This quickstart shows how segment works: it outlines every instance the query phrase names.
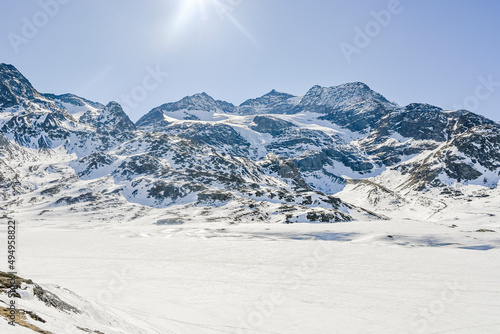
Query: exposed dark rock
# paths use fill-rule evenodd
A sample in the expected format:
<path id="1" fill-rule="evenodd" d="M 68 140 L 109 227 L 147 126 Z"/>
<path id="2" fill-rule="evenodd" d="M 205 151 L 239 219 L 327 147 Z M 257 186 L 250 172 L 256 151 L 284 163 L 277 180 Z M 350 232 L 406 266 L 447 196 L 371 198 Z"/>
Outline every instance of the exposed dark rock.
<path id="1" fill-rule="evenodd" d="M 21 289 L 22 283 L 33 286 L 33 290 L 34 294 L 37 298 L 48 306 L 53 307 L 65 312 L 81 313 L 79 310 L 63 301 L 56 295 L 44 289 L 40 285 L 36 284 L 31 280 L 22 278 L 16 275 L 10 274 L 0 271 L 0 291 L 5 292 L 13 288 L 17 289 Z M 20 298 L 20 294 L 17 294 L 16 298 Z"/>
<path id="2" fill-rule="evenodd" d="M 250 128 L 254 129 L 253 130 L 264 133 L 268 133 L 274 136 L 280 135 L 288 129 L 295 126 L 293 123 L 282 120 L 281 119 L 268 116 L 256 116 L 252 121 L 256 124 Z"/>
<path id="3" fill-rule="evenodd" d="M 25 100 L 36 100 L 41 98 L 41 95 L 35 90 L 31 84 L 14 66 L 6 64 L 0 63 L 0 110 L 21 104 Z"/>
<path id="4" fill-rule="evenodd" d="M 203 192 L 198 194 L 198 202 L 202 203 L 223 202 L 227 202 L 233 199 L 235 197 L 229 193 L 225 192 Z"/>
<path id="5" fill-rule="evenodd" d="M 93 194 L 95 193 L 88 192 L 74 197 L 67 196 L 61 198 L 56 201 L 56 204 L 60 204 L 64 203 L 65 204 L 72 205 L 77 203 L 88 202 L 94 202 L 98 201 L 101 197 L 97 194 Z"/>

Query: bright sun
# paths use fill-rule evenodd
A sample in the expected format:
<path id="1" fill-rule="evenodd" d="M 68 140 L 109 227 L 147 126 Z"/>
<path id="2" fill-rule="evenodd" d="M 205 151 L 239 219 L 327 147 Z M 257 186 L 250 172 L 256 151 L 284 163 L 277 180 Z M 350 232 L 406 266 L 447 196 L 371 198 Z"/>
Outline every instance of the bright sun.
<path id="1" fill-rule="evenodd" d="M 196 8 L 196 7 L 200 8 L 204 7 L 207 3 L 213 2 L 215 0 L 183 0 L 185 3 L 185 5 Z"/>
<path id="2" fill-rule="evenodd" d="M 205 7 L 206 3 L 211 2 L 211 0 L 181 0 L 182 5 L 179 13 L 179 17 L 185 20 L 194 15 L 195 14 L 201 14 L 205 11 Z"/>
<path id="3" fill-rule="evenodd" d="M 208 20 L 210 15 L 217 15 L 221 19 L 225 16 L 229 16 L 229 14 L 240 0 L 233 0 L 229 1 L 221 0 L 181 0 L 182 6 L 181 12 L 191 15 L 195 14 L 200 16 L 204 21 Z"/>
<path id="4" fill-rule="evenodd" d="M 180 7 L 176 15 L 176 19 L 170 27 L 171 33 L 172 35 L 177 36 L 181 35 L 181 31 L 188 25 L 195 22 L 201 22 L 205 24 L 217 22 L 227 22 L 237 29 L 253 44 L 257 47 L 261 47 L 255 39 L 236 19 L 232 14 L 237 8 L 241 4 L 242 0 L 232 0 L 228 1 L 224 0 L 179 0 Z"/>

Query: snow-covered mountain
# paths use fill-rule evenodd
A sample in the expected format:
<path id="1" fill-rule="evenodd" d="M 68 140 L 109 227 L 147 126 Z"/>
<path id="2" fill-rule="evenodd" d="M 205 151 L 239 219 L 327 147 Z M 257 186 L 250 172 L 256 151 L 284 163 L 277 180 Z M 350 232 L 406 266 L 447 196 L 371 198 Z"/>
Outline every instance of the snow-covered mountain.
<path id="1" fill-rule="evenodd" d="M 16 278 L 14 299 L 19 310 L 16 328 L 7 324 L 9 298 L 5 293 L 13 287 L 9 275 L 0 271 L 0 332 L 20 333 L 262 333 L 360 332 L 419 333 L 431 328 L 433 333 L 455 331 L 457 318 L 463 328 L 498 328 L 496 309 L 490 298 L 498 289 L 490 263 L 498 263 L 498 223 L 500 191 L 500 124 L 466 110 L 450 111 L 420 102 L 401 107 L 360 82 L 331 87 L 314 86 L 302 97 L 274 91 L 236 106 L 202 93 L 156 107 L 134 124 L 115 101 L 103 104 L 73 95 L 40 94 L 12 65 L 0 64 L 0 215 L 17 218 L 22 229 L 19 254 L 22 276 Z M 451 294 L 444 282 L 458 282 L 460 286 L 455 305 L 437 297 Z M 251 319 L 262 310 L 273 314 L 257 325 Z M 431 313 L 443 301 L 443 312 Z M 290 224 L 348 222 L 344 224 Z"/>
<path id="2" fill-rule="evenodd" d="M 268 114 L 282 114 L 288 112 L 300 102 L 301 97 L 295 96 L 290 94 L 279 92 L 273 90 L 266 94 L 261 97 L 255 99 L 251 99 L 247 100 L 237 107 L 237 113 L 243 115 Z"/>
<path id="3" fill-rule="evenodd" d="M 185 219 L 185 208 L 201 208 L 207 221 L 224 220 L 235 222 L 265 221 L 270 222 L 324 222 L 347 221 L 361 217 L 382 218 L 378 214 L 335 197 L 335 193 L 345 194 L 345 186 L 352 180 L 367 180 L 380 183 L 392 191 L 418 192 L 468 185 L 496 188 L 500 179 L 500 124 L 468 111 L 445 111 L 438 107 L 416 103 L 401 107 L 359 82 L 332 87 L 313 86 L 302 98 L 274 91 L 236 106 L 201 93 L 153 109 L 134 124 L 115 101 L 105 105 L 70 94 L 61 95 L 41 94 L 13 66 L 2 64 L 0 68 L 0 135 L 1 195 L 6 213 L 21 210 L 30 201 L 33 213 L 48 215 L 67 209 L 85 211 L 95 215 L 105 207 L 127 207 L 118 214 L 126 221 L 153 211 L 160 218 Z"/>

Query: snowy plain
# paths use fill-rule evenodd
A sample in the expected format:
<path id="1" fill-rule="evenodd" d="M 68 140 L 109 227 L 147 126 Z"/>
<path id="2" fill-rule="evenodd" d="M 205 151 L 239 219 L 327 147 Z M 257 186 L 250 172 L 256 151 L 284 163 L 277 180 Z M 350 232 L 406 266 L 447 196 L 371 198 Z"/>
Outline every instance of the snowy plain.
<path id="1" fill-rule="evenodd" d="M 86 300 L 113 313 L 149 333 L 489 333 L 500 333 L 500 239 L 495 232 L 476 232 L 480 229 L 498 230 L 498 197 L 493 196 L 489 207 L 456 201 L 430 217 L 411 207 L 387 214 L 402 217 L 376 221 L 362 221 L 333 224 L 261 224 L 195 223 L 157 226 L 145 217 L 131 223 L 97 222 L 70 224 L 71 215 L 59 217 L 60 221 L 32 222 L 21 217 L 19 228 L 19 274 L 44 286 L 59 286 L 69 289 Z M 21 327 L 12 328 L 0 323 L 2 333 L 29 333 Z M 118 328 L 116 333 L 135 333 Z"/>

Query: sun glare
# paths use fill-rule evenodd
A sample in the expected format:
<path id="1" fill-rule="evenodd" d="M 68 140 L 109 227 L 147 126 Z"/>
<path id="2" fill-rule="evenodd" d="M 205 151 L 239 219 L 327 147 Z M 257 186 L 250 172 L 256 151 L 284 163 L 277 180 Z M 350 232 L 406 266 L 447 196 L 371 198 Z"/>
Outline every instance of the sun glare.
<path id="1" fill-rule="evenodd" d="M 201 23 L 205 25 L 215 22 L 228 22 L 241 32 L 251 43 L 260 48 L 260 45 L 250 32 L 241 25 L 231 13 L 236 9 L 237 5 L 218 0 L 180 0 L 179 10 L 176 15 L 176 19 L 172 24 L 170 28 L 170 35 L 174 38 L 179 37 L 186 26 L 193 23 L 197 24 Z"/>

